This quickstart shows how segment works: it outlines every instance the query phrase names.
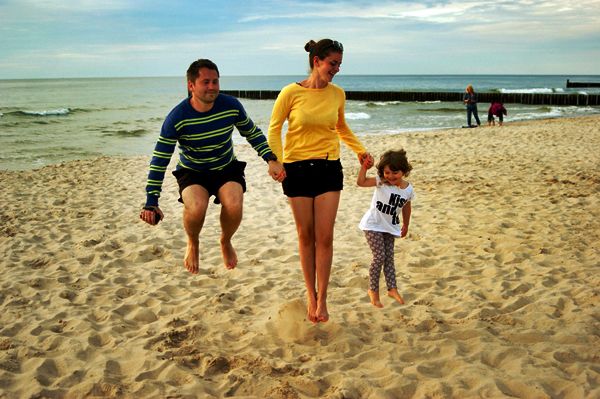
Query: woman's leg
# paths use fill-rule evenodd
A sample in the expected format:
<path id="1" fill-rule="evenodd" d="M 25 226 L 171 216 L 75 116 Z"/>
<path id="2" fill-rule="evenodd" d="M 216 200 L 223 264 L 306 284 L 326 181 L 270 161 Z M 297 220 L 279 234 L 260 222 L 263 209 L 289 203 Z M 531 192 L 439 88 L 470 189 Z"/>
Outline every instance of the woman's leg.
<path id="1" fill-rule="evenodd" d="M 476 105 L 473 109 L 473 114 L 475 118 L 477 125 L 479 126 L 481 125 L 480 120 L 478 116 L 478 110 Z"/>
<path id="2" fill-rule="evenodd" d="M 316 276 L 315 249 L 314 199 L 307 197 L 289 197 L 289 202 L 291 206 L 297 230 L 299 254 L 303 275 L 307 292 L 308 309 L 307 314 L 308 319 L 315 324 L 318 320 L 316 315 L 317 309 Z"/>
<path id="3" fill-rule="evenodd" d="M 314 203 L 315 248 L 315 255 L 316 275 L 318 287 L 317 294 L 317 310 L 316 314 L 318 321 L 325 322 L 330 318 L 327 309 L 327 290 L 330 277 L 333 255 L 334 226 L 340 199 L 340 191 L 327 192 L 316 197 Z"/>

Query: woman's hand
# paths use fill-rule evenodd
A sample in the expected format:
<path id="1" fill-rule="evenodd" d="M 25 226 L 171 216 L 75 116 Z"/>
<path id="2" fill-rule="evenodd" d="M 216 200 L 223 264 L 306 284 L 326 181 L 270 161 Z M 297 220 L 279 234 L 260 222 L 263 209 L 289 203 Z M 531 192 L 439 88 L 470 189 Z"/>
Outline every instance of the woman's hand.
<path id="1" fill-rule="evenodd" d="M 359 161 L 362 167 L 366 169 L 370 169 L 374 164 L 374 160 L 373 156 L 370 153 L 366 152 L 359 155 Z"/>
<path id="2" fill-rule="evenodd" d="M 269 161 L 268 165 L 269 165 L 268 173 L 273 179 L 273 180 L 277 181 L 281 183 L 286 177 L 286 173 L 284 168 L 282 164 L 278 161 Z"/>

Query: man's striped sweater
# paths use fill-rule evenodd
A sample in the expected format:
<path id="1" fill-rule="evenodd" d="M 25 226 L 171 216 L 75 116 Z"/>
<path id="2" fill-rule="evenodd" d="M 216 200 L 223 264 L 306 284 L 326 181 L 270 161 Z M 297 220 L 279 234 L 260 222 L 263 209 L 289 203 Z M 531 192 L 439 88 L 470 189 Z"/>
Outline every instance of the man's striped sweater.
<path id="1" fill-rule="evenodd" d="M 157 206 L 166 170 L 178 142 L 179 146 L 179 161 L 175 169 L 186 168 L 199 171 L 209 171 L 222 169 L 236 159 L 233 146 L 232 135 L 234 126 L 264 160 L 272 153 L 262 132 L 247 115 L 241 103 L 235 97 L 219 94 L 215 101 L 211 110 L 207 112 L 198 112 L 191 106 L 189 98 L 184 100 L 169 113 L 164 122 L 151 160 L 146 189 L 147 198 L 145 206 Z"/>

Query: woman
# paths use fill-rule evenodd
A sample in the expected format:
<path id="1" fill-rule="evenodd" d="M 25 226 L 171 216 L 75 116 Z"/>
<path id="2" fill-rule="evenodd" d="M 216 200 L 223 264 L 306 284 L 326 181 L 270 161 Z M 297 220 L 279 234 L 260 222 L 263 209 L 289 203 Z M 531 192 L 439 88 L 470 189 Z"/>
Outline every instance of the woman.
<path id="1" fill-rule="evenodd" d="M 268 133 L 268 142 L 273 152 L 284 164 L 284 176 L 273 176 L 282 180 L 283 191 L 289 200 L 297 229 L 300 259 L 307 292 L 308 307 L 307 316 L 312 323 L 329 321 L 326 299 L 333 255 L 334 224 L 343 187 L 343 175 L 340 160 L 340 139 L 358 155 L 360 162 L 373 163 L 373 159 L 347 125 L 344 117 L 345 97 L 344 90 L 330 82 L 339 71 L 343 55 L 342 43 L 329 39 L 323 39 L 316 43 L 311 40 L 304 46 L 309 55 L 310 74 L 304 81 L 292 83 L 282 89 L 274 105 Z M 288 123 L 284 148 L 282 144 L 282 126 L 287 119 Z"/>
<path id="2" fill-rule="evenodd" d="M 472 85 L 468 85 L 465 92 L 464 97 L 464 104 L 466 105 L 467 113 L 467 127 L 476 127 L 473 125 L 471 125 L 471 115 L 474 116 L 478 126 L 480 126 L 480 120 L 478 116 L 477 103 L 477 96 L 474 90 Z"/>

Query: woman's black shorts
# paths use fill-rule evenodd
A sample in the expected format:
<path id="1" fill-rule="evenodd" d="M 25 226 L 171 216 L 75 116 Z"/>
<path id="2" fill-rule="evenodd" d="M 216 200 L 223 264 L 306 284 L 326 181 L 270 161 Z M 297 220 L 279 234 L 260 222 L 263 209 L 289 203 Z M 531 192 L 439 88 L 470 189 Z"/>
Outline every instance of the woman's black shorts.
<path id="1" fill-rule="evenodd" d="M 180 196 L 179 201 L 183 203 L 181 196 L 182 191 L 187 187 L 191 185 L 199 185 L 206 189 L 211 196 L 215 196 L 214 204 L 219 204 L 218 191 L 224 184 L 230 181 L 237 182 L 242 186 L 243 192 L 246 192 L 246 185 L 244 171 L 246 166 L 246 162 L 234 160 L 222 170 L 208 171 L 198 171 L 184 168 L 173 171 L 173 175 L 176 177 L 179 187 L 179 192 Z"/>
<path id="2" fill-rule="evenodd" d="M 286 172 L 286 177 L 282 183 L 284 194 L 289 197 L 315 197 L 326 192 L 339 191 L 343 190 L 343 173 L 341 163 L 339 159 L 334 161 L 318 159 L 314 160 L 306 160 L 283 164 Z"/>

